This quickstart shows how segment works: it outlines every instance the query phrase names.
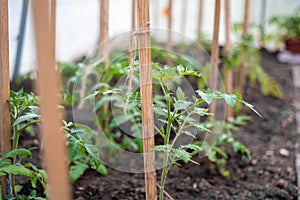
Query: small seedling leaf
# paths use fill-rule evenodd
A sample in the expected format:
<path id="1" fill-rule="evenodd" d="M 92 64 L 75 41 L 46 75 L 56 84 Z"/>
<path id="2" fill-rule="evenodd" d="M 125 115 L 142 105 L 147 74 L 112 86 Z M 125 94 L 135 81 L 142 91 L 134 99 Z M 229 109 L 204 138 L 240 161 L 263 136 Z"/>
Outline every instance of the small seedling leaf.
<path id="1" fill-rule="evenodd" d="M 210 104 L 213 100 L 215 96 L 213 92 L 209 91 L 208 92 L 204 92 L 200 90 L 198 90 L 196 91 L 201 98 L 208 104 Z"/>
<path id="2" fill-rule="evenodd" d="M 236 101 L 237 98 L 235 94 L 223 94 L 224 100 L 225 98 L 226 103 L 232 107 L 236 104 L 237 100 Z"/>

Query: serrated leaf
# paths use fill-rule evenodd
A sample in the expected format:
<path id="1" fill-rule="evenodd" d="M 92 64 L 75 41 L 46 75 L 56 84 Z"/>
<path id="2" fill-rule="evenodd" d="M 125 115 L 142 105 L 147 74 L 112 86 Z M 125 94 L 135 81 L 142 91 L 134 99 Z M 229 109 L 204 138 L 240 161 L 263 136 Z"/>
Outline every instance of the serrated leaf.
<path id="1" fill-rule="evenodd" d="M 74 137 L 73 138 L 72 135 L 68 141 L 68 153 L 70 161 L 76 160 L 75 159 L 77 156 L 79 151 L 82 146 L 81 142 Z"/>
<path id="2" fill-rule="evenodd" d="M 192 103 L 184 100 L 179 100 L 175 102 L 174 105 L 175 110 L 183 110 L 189 107 L 189 105 L 193 104 Z"/>
<path id="3" fill-rule="evenodd" d="M 71 166 L 70 171 L 70 178 L 72 183 L 76 182 L 78 179 L 79 178 L 83 175 L 85 171 L 89 168 L 87 164 L 80 162 L 75 162 L 74 165 Z"/>
<path id="4" fill-rule="evenodd" d="M 176 157 L 182 160 L 186 163 L 187 163 L 189 162 L 191 158 L 191 154 L 186 151 L 187 150 L 179 149 L 175 149 L 174 153 Z"/>
<path id="5" fill-rule="evenodd" d="M 90 158 L 90 161 L 89 159 L 91 166 L 91 168 L 96 169 L 99 167 L 100 163 L 99 153 L 99 149 L 95 146 L 91 144 L 85 144 L 84 146 Z"/>

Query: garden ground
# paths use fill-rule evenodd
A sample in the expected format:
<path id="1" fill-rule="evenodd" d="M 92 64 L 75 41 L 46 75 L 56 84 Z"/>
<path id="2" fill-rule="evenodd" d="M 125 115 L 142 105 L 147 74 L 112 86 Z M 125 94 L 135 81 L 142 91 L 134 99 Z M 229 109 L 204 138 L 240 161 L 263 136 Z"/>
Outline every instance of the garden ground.
<path id="1" fill-rule="evenodd" d="M 230 177 L 225 178 L 218 173 L 216 169 L 209 173 L 205 172 L 203 165 L 203 161 L 195 156 L 195 160 L 200 162 L 200 166 L 190 163 L 181 167 L 174 166 L 170 172 L 166 184 L 166 191 L 175 199 L 236 199 L 240 200 L 245 199 L 261 200 L 292 199 L 297 199 L 296 173 L 294 164 L 295 160 L 295 144 L 297 140 L 297 135 L 295 115 L 294 109 L 295 97 L 291 73 L 291 66 L 286 64 L 282 64 L 276 61 L 276 54 L 267 52 L 262 49 L 262 65 L 269 75 L 273 77 L 281 84 L 284 94 L 284 99 L 279 99 L 263 96 L 258 88 L 251 88 L 247 87 L 244 96 L 245 100 L 254 105 L 256 109 L 262 114 L 262 118 L 249 111 L 244 111 L 253 118 L 246 127 L 242 127 L 236 133 L 237 137 L 249 148 L 252 154 L 252 159 L 250 160 L 245 156 L 236 154 L 229 149 L 228 158 L 226 168 L 230 173 Z M 107 177 L 100 176 L 93 171 L 87 171 L 73 186 L 74 199 L 80 200 L 85 199 L 91 200 L 95 199 L 145 199 L 144 191 L 144 178 L 143 174 L 131 174 L 108 168 L 109 174 Z M 29 138 L 26 136 L 21 139 L 21 147 L 29 147 L 38 146 L 39 140 L 35 138 Z M 24 187 L 24 193 L 30 189 L 30 183 L 21 178 L 20 182 Z M 33 150 L 34 154 L 34 158 L 38 157 L 38 150 Z M 38 159 L 33 161 L 40 166 Z"/>

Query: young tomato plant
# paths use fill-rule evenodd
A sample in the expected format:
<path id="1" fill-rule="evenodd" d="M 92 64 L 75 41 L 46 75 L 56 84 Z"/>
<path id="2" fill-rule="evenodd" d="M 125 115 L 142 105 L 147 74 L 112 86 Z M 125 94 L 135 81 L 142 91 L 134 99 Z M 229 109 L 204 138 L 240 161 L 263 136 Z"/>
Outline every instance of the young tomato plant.
<path id="1" fill-rule="evenodd" d="M 221 132 L 219 138 L 215 146 L 208 152 L 207 157 L 211 162 L 215 163 L 219 170 L 220 174 L 226 177 L 230 176 L 230 172 L 226 170 L 226 164 L 228 156 L 224 147 L 228 146 L 232 148 L 235 153 L 239 152 L 245 155 L 251 160 L 251 154 L 248 148 L 242 143 L 237 139 L 236 135 L 234 135 L 234 131 L 237 131 L 239 128 L 239 126 L 245 126 L 250 118 L 251 117 L 243 115 L 235 118 L 230 118 L 224 122 L 216 121 L 212 121 L 206 122 L 205 126 L 207 129 L 216 128 L 222 131 Z M 199 146 L 203 145 L 203 140 L 196 140 L 192 143 Z M 194 151 L 193 154 L 196 154 L 200 152 Z"/>
<path id="2" fill-rule="evenodd" d="M 22 159 L 27 156 L 31 156 L 31 152 L 26 152 L 28 151 L 18 149 L 19 139 L 20 134 L 33 125 L 37 124 L 39 121 L 39 116 L 36 111 L 38 110 L 36 105 L 38 101 L 37 97 L 32 93 L 25 93 L 21 88 L 18 92 L 10 91 L 10 112 L 12 132 L 12 151 L 6 152 L 10 157 L 11 161 L 11 165 L 6 166 L 6 169 L 9 169 L 13 171 L 6 170 L 5 173 L 10 174 L 9 179 L 10 177 L 11 183 L 11 192 L 14 196 L 17 195 L 15 183 L 15 175 L 24 175 L 22 173 L 18 174 L 18 169 L 21 170 L 21 169 L 25 170 L 27 166 L 28 167 L 33 169 L 39 171 L 35 166 L 30 163 L 26 164 L 24 168 L 20 168 Z M 27 173 L 27 176 L 31 176 L 31 178 L 34 178 L 34 173 Z M 6 163 L 7 159 L 4 159 L 3 162 Z M 30 180 L 34 181 L 33 179 Z"/>
<path id="3" fill-rule="evenodd" d="M 280 84 L 274 79 L 267 74 L 261 65 L 260 51 L 255 45 L 254 36 L 250 33 L 246 36 L 242 35 L 242 25 L 237 23 L 234 27 L 234 32 L 237 39 L 236 43 L 233 47 L 232 53 L 232 57 L 228 58 L 227 54 L 231 52 L 225 52 L 223 61 L 226 68 L 236 69 L 240 67 L 243 60 L 243 53 L 246 53 L 247 56 L 245 57 L 244 64 L 247 70 L 247 76 L 249 79 L 250 86 L 253 87 L 258 83 L 260 87 L 261 92 L 265 95 L 273 96 L 278 98 L 282 98 L 283 96 L 282 90 Z"/>
<path id="4" fill-rule="evenodd" d="M 31 158 L 32 154 L 30 150 L 26 149 L 14 149 L 3 153 L 1 153 L 0 166 L 0 176 L 8 175 L 11 177 L 17 175 L 29 177 L 33 188 L 36 188 L 37 184 L 37 181 L 39 181 L 43 187 L 46 195 L 47 187 L 46 183 L 47 177 L 46 173 L 43 169 L 39 169 L 33 164 L 29 162 L 24 164 L 22 161 L 25 157 Z M 17 186 L 13 181 L 10 188 L 9 194 L 5 195 L 6 199 L 25 199 L 22 195 L 17 194 Z M 45 198 L 43 198 L 34 196 L 31 196 L 33 198 L 29 198 L 30 196 L 26 198 L 26 199 L 39 199 L 41 200 Z M 10 181 L 14 179 L 10 178 Z M 33 195 L 34 194 L 33 189 L 32 194 Z M 19 186 L 20 190 L 21 186 Z"/>
<path id="5" fill-rule="evenodd" d="M 12 142 L 13 149 L 9 151 L 1 153 L 0 168 L 0 176 L 9 175 L 9 193 L 6 198 L 13 199 L 24 199 L 26 198 L 18 194 L 18 188 L 20 187 L 15 184 L 15 176 L 17 175 L 29 177 L 33 188 L 37 186 L 37 181 L 39 181 L 43 187 L 45 195 L 47 190 L 46 180 L 47 178 L 46 173 L 43 169 L 39 169 L 33 164 L 29 162 L 24 163 L 23 159 L 27 157 L 31 159 L 32 155 L 30 149 L 19 149 L 19 136 L 30 127 L 34 125 L 38 125 L 40 121 L 40 115 L 38 114 L 38 98 L 32 93 L 25 93 L 22 89 L 17 92 L 11 91 L 10 98 L 10 109 L 12 133 L 13 133 Z M 103 175 L 107 174 L 106 168 L 100 161 L 98 148 L 94 145 L 92 139 L 94 134 L 90 128 L 80 124 L 70 123 L 64 122 L 63 130 L 65 131 L 66 138 L 68 146 L 68 150 L 71 182 L 75 182 L 84 172 L 86 169 L 91 168 L 96 170 Z M 36 197 L 36 193 L 32 192 L 26 199 L 43 199 L 39 197 Z"/>
<path id="6" fill-rule="evenodd" d="M 203 124 L 195 120 L 193 116 L 197 115 L 202 118 L 209 115 L 208 110 L 201 107 L 204 103 L 209 104 L 214 100 L 220 99 L 224 99 L 228 105 L 233 106 L 238 102 L 240 102 L 254 111 L 253 106 L 243 101 L 239 95 L 222 93 L 214 90 L 207 90 L 199 89 L 195 91 L 198 95 L 193 96 L 193 101 L 189 100 L 187 96 L 179 86 L 177 86 L 176 94 L 171 92 L 174 85 L 170 85 L 175 76 L 180 83 L 180 79 L 184 76 L 195 76 L 193 77 L 202 78 L 200 74 L 193 70 L 178 66 L 177 68 L 167 67 L 162 69 L 156 67 L 156 71 L 154 71 L 154 76 L 159 83 L 167 106 L 165 109 L 161 109 L 163 115 L 168 117 L 164 122 L 167 129 L 161 128 L 158 131 L 163 138 L 164 144 L 154 147 L 153 151 L 164 151 L 163 168 L 161 178 L 160 200 L 162 200 L 164 193 L 163 193 L 168 172 L 174 164 L 180 164 L 177 162 L 181 160 L 186 163 L 190 161 L 195 162 L 191 160 L 192 154 L 189 150 L 193 150 L 198 152 L 202 151 L 201 147 L 193 144 L 181 145 L 179 147 L 175 147 L 176 142 L 180 139 L 181 136 L 186 134 L 190 136 L 194 134 L 188 131 L 192 128 L 194 128 L 199 131 L 210 131 Z M 171 142 L 171 133 L 176 134 Z"/>
<path id="7" fill-rule="evenodd" d="M 91 168 L 103 175 L 107 175 L 107 171 L 106 167 L 102 163 L 99 157 L 100 155 L 99 150 L 96 146 L 92 144 L 91 138 L 93 138 L 95 133 L 88 127 L 84 125 L 79 124 L 70 122 L 68 123 L 64 122 L 64 126 L 63 128 L 67 138 L 68 146 L 68 162 L 70 166 L 70 174 L 71 182 L 74 183 L 78 178 L 82 176 L 87 169 Z"/>
<path id="8" fill-rule="evenodd" d="M 163 145 L 158 145 L 153 148 L 153 151 L 163 151 L 163 165 L 161 178 L 160 199 L 163 199 L 166 178 L 169 171 L 174 164 L 180 165 L 180 161 L 187 163 L 190 161 L 196 163 L 192 159 L 193 152 L 199 152 L 204 150 L 198 145 L 190 143 L 180 145 L 182 136 L 195 138 L 195 132 L 200 131 L 210 131 L 201 121 L 205 120 L 210 114 L 204 104 L 210 104 L 213 100 L 220 99 L 224 99 L 230 106 L 234 106 L 238 101 L 254 111 L 253 106 L 242 100 L 239 95 L 222 93 L 218 91 L 200 89 L 196 89 L 192 97 L 187 95 L 182 87 L 180 87 L 184 77 L 193 77 L 197 80 L 202 78 L 201 74 L 192 69 L 181 66 L 175 67 L 162 67 L 157 64 L 153 64 L 153 78 L 157 84 L 154 88 L 156 91 L 153 98 L 154 108 L 154 113 L 156 118 L 159 123 L 155 123 L 154 127 L 156 132 L 160 135 L 163 141 Z M 140 92 L 135 90 L 131 92 L 128 104 L 126 106 L 126 94 L 124 94 L 124 88 L 110 88 L 103 91 L 98 91 L 87 97 L 87 99 L 100 94 L 104 98 L 110 99 L 113 106 L 120 108 L 128 107 L 124 115 L 119 114 L 115 120 L 122 123 L 129 122 L 141 122 L 141 115 Z M 133 79 L 137 81 L 138 79 Z"/>

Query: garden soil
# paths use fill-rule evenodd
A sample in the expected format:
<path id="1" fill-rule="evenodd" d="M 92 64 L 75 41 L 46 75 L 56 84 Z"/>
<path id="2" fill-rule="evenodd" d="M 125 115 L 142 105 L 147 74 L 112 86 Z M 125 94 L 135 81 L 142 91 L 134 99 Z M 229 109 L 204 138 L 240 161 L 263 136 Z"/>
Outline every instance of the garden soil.
<path id="1" fill-rule="evenodd" d="M 275 78 L 281 85 L 285 96 L 281 99 L 263 96 L 258 87 L 254 88 L 247 87 L 243 98 L 254 106 L 262 114 L 262 118 L 250 111 L 243 111 L 253 117 L 246 127 L 241 127 L 235 133 L 240 141 L 244 143 L 250 150 L 252 154 L 251 160 L 240 154 L 228 149 L 228 158 L 226 168 L 230 173 L 230 176 L 226 178 L 221 175 L 215 167 L 210 173 L 204 170 L 203 161 L 196 156 L 194 159 L 199 161 L 200 165 L 190 164 L 183 165 L 182 167 L 174 166 L 170 172 L 166 182 L 166 190 L 175 200 L 179 199 L 190 200 L 224 200 L 270 200 L 297 199 L 296 173 L 294 164 L 295 160 L 295 142 L 300 139 L 297 137 L 295 116 L 293 107 L 294 101 L 294 92 L 291 73 L 291 66 L 277 62 L 275 53 L 268 53 L 262 49 L 262 65 L 269 75 Z M 73 194 L 75 200 L 120 200 L 138 200 L 145 199 L 144 178 L 143 174 L 133 174 L 117 171 L 108 167 L 108 176 L 104 177 L 91 170 L 86 172 L 72 187 Z M 23 136 L 21 140 L 21 147 L 38 147 L 40 141 L 34 137 Z M 24 194 L 30 192 L 30 184 L 28 180 L 24 179 L 19 179 L 19 183 L 25 186 L 22 191 Z M 39 166 L 41 166 L 38 150 L 33 150 L 33 162 Z M 161 172 L 157 170 L 158 178 Z"/>

